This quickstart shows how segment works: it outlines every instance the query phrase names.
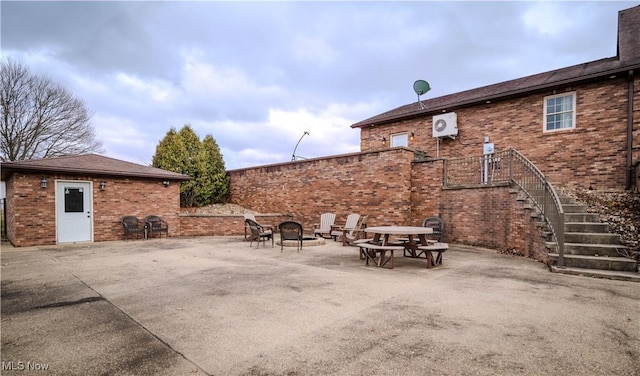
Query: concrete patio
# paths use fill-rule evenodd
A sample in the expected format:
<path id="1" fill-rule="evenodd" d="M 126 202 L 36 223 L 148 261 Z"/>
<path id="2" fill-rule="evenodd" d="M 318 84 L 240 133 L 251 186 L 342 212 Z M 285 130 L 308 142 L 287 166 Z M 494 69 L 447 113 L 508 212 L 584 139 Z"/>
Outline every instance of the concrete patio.
<path id="1" fill-rule="evenodd" d="M 92 243 L 21 248 L 3 244 L 1 253 L 2 307 L 2 375 L 10 375 L 352 375 L 575 375 L 640 375 L 640 287 L 636 283 L 550 273 L 545 265 L 520 257 L 499 254 L 492 250 L 453 245 L 444 255 L 444 266 L 426 270 L 424 260 L 397 258 L 395 270 L 367 267 L 358 258 L 358 250 L 332 241 L 297 252 L 295 248 L 251 246 L 239 237 L 198 237 Z"/>

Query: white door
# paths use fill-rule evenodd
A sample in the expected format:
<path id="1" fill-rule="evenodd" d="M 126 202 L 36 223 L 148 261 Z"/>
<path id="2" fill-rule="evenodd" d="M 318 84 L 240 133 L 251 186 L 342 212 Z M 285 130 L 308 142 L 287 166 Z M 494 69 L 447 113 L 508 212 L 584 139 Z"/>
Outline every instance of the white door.
<path id="1" fill-rule="evenodd" d="M 56 210 L 57 242 L 62 243 L 92 241 L 92 186 L 91 182 L 70 181 L 56 181 Z"/>

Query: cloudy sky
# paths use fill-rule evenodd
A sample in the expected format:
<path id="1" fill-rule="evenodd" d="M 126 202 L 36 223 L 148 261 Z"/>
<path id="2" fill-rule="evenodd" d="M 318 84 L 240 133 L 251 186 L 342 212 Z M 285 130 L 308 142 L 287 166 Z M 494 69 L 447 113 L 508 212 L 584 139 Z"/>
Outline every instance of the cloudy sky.
<path id="1" fill-rule="evenodd" d="M 109 157 L 150 165 L 156 146 L 170 128 L 190 124 L 201 138 L 210 133 L 220 146 L 227 170 L 290 161 L 294 147 L 305 131 L 310 133 L 300 141 L 296 154 L 305 157 L 318 157 L 359 151 L 359 130 L 349 128 L 356 122 L 417 100 L 412 83 L 420 78 L 429 82 L 432 88 L 422 100 L 616 55 L 617 11 L 635 6 L 639 2 L 417 2 L 287 2 L 220 2 L 216 1 L 154 2 L 125 1 L 111 2 L 15 2 L 3 0 L 0 4 L 2 56 L 9 57 L 63 85 L 90 108 L 93 125 Z"/>

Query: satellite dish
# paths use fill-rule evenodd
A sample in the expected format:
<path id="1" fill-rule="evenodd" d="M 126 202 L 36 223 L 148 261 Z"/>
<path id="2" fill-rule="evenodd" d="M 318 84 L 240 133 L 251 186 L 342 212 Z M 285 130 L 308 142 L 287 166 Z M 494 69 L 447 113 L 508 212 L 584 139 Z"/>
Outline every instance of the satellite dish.
<path id="1" fill-rule="evenodd" d="M 426 81 L 422 80 L 418 80 L 414 82 L 413 86 L 414 90 L 418 96 L 418 101 L 420 104 L 421 109 L 422 109 L 426 108 L 420 100 L 420 96 L 426 93 L 431 89 L 429 83 Z"/>
<path id="2" fill-rule="evenodd" d="M 414 82 L 413 86 L 414 90 L 418 96 L 419 96 L 426 93 L 427 92 L 431 89 L 429 83 L 423 80 L 418 80 Z"/>

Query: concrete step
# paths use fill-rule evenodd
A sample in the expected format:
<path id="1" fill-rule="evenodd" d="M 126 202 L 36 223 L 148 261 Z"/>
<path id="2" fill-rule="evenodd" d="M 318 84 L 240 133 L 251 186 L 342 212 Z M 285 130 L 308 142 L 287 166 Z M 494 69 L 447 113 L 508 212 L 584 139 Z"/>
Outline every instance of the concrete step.
<path id="1" fill-rule="evenodd" d="M 565 213 L 565 222 L 590 222 L 599 223 L 599 215 L 595 213 Z"/>
<path id="2" fill-rule="evenodd" d="M 555 273 L 559 273 L 573 275 L 586 276 L 590 277 L 608 279 L 625 281 L 636 282 L 640 282 L 640 273 L 636 272 L 624 272 L 620 271 L 600 270 L 595 269 L 573 268 L 571 267 L 559 268 L 556 266 L 551 266 L 550 270 Z"/>
<path id="3" fill-rule="evenodd" d="M 548 224 L 544 221 L 537 221 L 536 220 L 535 225 L 540 231 L 546 232 L 550 232 L 551 230 Z"/>
<path id="4" fill-rule="evenodd" d="M 567 204 L 574 204 L 576 203 L 576 199 L 572 197 L 568 196 L 560 196 L 560 201 L 562 205 Z"/>
<path id="5" fill-rule="evenodd" d="M 607 223 L 593 222 L 565 222 L 565 232 L 574 232 L 581 233 L 579 232 L 588 233 L 609 233 L 609 227 Z"/>
<path id="6" fill-rule="evenodd" d="M 530 209 L 530 217 L 537 220 L 540 220 L 544 218 L 543 214 L 536 208 L 532 209 Z"/>
<path id="7" fill-rule="evenodd" d="M 599 270 L 621 271 L 628 272 L 637 272 L 637 263 L 635 260 L 623 257 L 591 256 L 565 254 L 564 257 L 565 266 L 569 268 L 594 269 Z M 549 257 L 553 265 L 557 265 L 558 253 L 549 253 Z"/>
<path id="8" fill-rule="evenodd" d="M 586 213 L 587 209 L 588 208 L 584 205 L 578 204 L 573 203 L 575 204 L 562 204 L 562 208 L 565 213 Z"/>
<path id="9" fill-rule="evenodd" d="M 569 243 L 565 243 L 564 248 L 565 254 L 581 255 L 590 256 L 604 256 L 615 257 L 620 256 L 619 250 L 624 250 L 628 248 L 622 245 L 600 244 Z M 549 249 L 555 249 L 554 247 Z"/>
<path id="10" fill-rule="evenodd" d="M 603 233 L 593 233 L 571 232 L 565 232 L 565 243 L 574 243 L 597 244 L 611 244 L 615 245 L 620 244 L 621 239 L 619 234 Z"/>

